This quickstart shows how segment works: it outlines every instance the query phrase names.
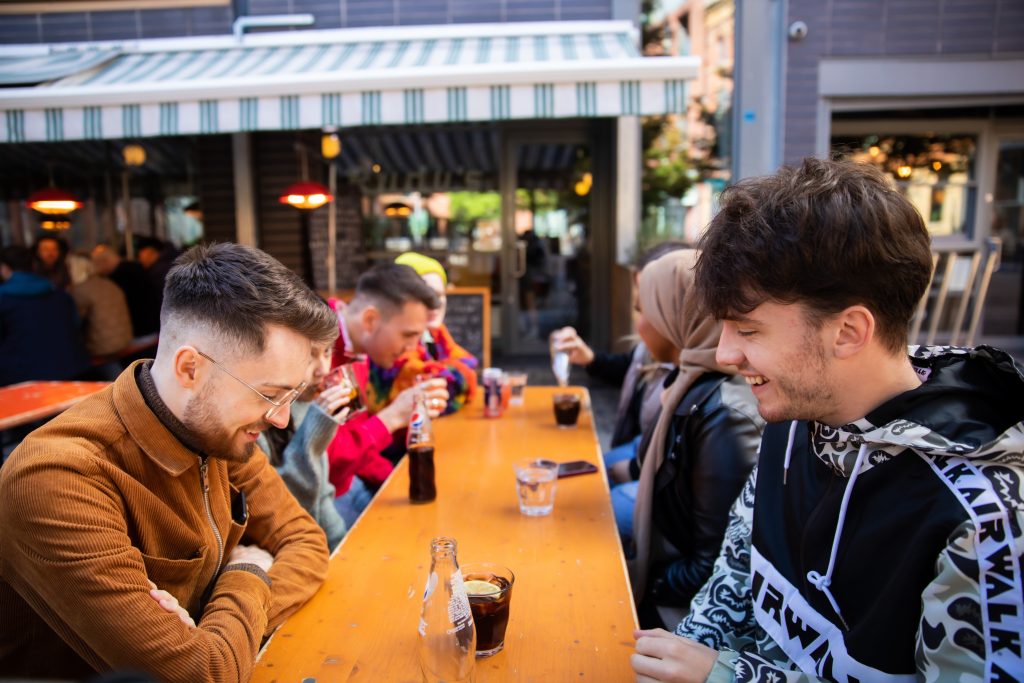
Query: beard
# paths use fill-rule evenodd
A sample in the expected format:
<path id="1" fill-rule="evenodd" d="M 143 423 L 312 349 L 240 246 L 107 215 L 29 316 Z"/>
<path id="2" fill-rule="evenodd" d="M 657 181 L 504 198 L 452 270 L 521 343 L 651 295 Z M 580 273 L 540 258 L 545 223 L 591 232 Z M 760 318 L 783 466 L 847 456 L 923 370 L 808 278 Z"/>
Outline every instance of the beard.
<path id="1" fill-rule="evenodd" d="M 246 462 L 256 450 L 256 442 L 245 442 L 239 450 L 232 447 L 239 431 L 263 431 L 270 426 L 264 420 L 244 426 L 239 430 L 232 432 L 224 427 L 214 402 L 210 397 L 212 387 L 208 383 L 197 397 L 188 403 L 181 421 L 189 432 L 194 445 L 203 453 L 214 458 L 236 462 Z"/>
<path id="2" fill-rule="evenodd" d="M 822 420 L 833 407 L 834 395 L 829 381 L 828 364 L 826 355 L 817 338 L 813 335 L 806 338 L 800 348 L 787 360 L 783 372 L 784 376 L 776 376 L 771 381 L 775 386 L 776 405 L 759 406 L 759 412 L 764 420 L 770 423 L 797 420 Z"/>

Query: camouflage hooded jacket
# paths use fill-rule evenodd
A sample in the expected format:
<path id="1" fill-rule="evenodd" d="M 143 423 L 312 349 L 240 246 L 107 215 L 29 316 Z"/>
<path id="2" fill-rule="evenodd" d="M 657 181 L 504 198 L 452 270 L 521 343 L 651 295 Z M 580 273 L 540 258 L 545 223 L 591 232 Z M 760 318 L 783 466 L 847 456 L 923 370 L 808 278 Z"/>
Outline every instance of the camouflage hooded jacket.
<path id="1" fill-rule="evenodd" d="M 892 399 L 859 420 L 837 429 L 813 422 L 776 423 L 765 430 L 758 464 L 732 511 L 730 524 L 711 578 L 693 600 L 691 614 L 679 624 L 676 632 L 720 651 L 708 681 L 1024 681 L 1024 593 L 1021 586 L 1024 554 L 1024 370 L 1002 351 L 983 346 L 975 349 L 911 347 L 911 359 L 923 385 Z"/>

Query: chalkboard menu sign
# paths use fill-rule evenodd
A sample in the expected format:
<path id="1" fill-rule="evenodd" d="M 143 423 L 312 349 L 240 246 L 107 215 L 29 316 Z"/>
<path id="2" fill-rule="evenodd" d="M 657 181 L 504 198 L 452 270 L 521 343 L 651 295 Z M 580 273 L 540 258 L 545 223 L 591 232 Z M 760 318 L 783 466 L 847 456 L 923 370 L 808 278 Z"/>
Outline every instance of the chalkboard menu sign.
<path id="1" fill-rule="evenodd" d="M 455 341 L 478 359 L 481 368 L 490 366 L 490 289 L 485 287 L 457 287 L 447 291 L 447 309 L 444 322 Z"/>

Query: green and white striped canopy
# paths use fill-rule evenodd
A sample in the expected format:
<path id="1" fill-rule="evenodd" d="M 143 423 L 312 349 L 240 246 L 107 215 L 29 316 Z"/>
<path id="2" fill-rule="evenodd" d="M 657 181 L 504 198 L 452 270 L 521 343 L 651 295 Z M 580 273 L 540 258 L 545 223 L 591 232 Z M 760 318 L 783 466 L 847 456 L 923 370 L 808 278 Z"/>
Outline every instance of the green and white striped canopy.
<path id="1" fill-rule="evenodd" d="M 75 73 L 30 87 L 4 88 L 1 102 L 0 143 L 87 139 L 114 139 L 249 131 L 498 120 L 622 116 L 685 112 L 686 80 L 697 75 L 697 57 L 642 57 L 636 48 L 633 26 L 628 22 L 547 22 L 535 24 L 496 24 L 267 33 L 235 37 L 160 39 L 120 45 L 52 46 L 55 55 L 87 50 L 93 57 L 105 48 L 108 57 Z M 0 63 L 17 72 L 8 58 L 16 58 L 18 48 L 0 48 Z"/>

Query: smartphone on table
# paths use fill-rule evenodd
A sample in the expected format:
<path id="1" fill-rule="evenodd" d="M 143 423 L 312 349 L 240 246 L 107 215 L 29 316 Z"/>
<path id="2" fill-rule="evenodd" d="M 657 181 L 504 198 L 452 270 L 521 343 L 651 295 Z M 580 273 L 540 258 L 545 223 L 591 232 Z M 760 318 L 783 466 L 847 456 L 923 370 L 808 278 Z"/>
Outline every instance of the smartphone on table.
<path id="1" fill-rule="evenodd" d="M 561 478 L 578 475 L 591 473 L 595 473 L 599 471 L 598 467 L 592 463 L 584 460 L 567 461 L 558 464 L 558 477 Z"/>

